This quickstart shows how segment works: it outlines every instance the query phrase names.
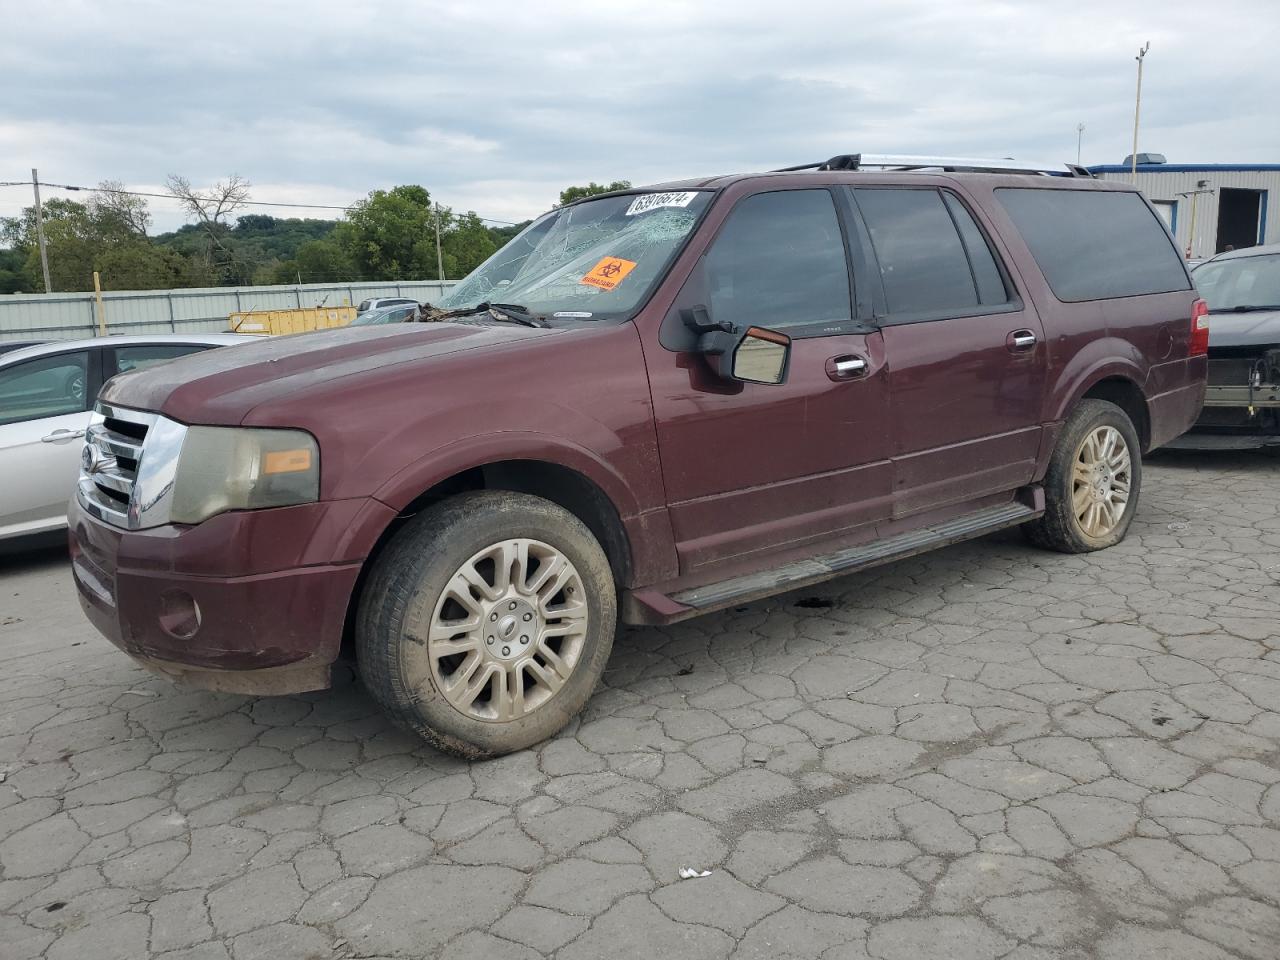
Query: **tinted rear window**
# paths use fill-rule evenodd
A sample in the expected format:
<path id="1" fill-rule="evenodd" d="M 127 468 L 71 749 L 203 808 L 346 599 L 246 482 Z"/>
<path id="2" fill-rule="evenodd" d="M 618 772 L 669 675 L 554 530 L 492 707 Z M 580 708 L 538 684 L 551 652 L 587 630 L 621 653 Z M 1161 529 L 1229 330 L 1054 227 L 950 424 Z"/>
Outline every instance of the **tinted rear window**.
<path id="1" fill-rule="evenodd" d="M 1057 299 L 1074 302 L 1144 295 L 1191 289 L 1186 271 L 1162 223 L 1138 194 L 1128 192 L 1003 188 L 995 191 L 1026 242 Z"/>
<path id="2" fill-rule="evenodd" d="M 948 311 L 967 312 L 979 306 L 978 293 L 962 241 L 939 193 L 929 189 L 860 189 L 855 191 L 857 202 L 868 228 L 881 272 L 889 313 L 893 315 L 917 315 Z"/>
<path id="3" fill-rule="evenodd" d="M 985 238 L 969 212 L 954 195 L 944 192 L 943 197 L 954 219 L 969 257 L 981 301 L 984 305 L 1007 303 L 1009 296 L 1004 281 Z"/>

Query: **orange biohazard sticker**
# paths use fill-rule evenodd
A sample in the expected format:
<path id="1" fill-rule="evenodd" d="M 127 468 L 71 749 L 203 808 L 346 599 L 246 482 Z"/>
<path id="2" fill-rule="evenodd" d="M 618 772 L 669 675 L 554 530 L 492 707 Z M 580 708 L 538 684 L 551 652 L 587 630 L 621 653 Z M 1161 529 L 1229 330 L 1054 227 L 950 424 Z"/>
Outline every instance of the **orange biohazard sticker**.
<path id="1" fill-rule="evenodd" d="M 636 262 L 614 257 L 604 257 L 586 275 L 581 278 L 580 283 L 594 286 L 606 290 L 612 290 L 637 266 Z"/>

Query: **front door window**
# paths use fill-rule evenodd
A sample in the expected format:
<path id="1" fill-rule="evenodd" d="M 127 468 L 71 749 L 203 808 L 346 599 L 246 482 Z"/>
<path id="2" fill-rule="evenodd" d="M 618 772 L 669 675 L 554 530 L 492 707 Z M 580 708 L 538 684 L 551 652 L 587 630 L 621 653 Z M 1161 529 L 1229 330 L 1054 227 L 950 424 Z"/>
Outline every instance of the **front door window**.
<path id="1" fill-rule="evenodd" d="M 32 359 L 0 371 L 0 425 L 22 422 L 74 413 L 88 409 L 88 352 L 76 352 Z"/>

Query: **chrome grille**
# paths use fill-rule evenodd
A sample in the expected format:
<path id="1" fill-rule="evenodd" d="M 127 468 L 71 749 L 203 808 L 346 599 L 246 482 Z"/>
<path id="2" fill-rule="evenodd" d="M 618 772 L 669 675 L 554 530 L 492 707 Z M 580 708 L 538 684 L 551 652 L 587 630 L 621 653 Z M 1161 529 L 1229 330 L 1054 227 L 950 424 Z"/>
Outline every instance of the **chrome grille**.
<path id="1" fill-rule="evenodd" d="M 124 529 L 137 529 L 167 523 L 176 461 L 186 428 L 158 414 L 99 403 L 87 431 L 77 490 L 78 503 L 91 515 Z"/>

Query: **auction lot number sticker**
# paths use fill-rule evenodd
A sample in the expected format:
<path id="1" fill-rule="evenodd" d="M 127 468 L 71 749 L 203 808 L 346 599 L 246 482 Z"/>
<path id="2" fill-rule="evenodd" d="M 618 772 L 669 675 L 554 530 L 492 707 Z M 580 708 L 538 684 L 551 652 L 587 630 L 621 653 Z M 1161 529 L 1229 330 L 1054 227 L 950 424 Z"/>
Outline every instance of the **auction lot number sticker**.
<path id="1" fill-rule="evenodd" d="M 655 209 L 667 207 L 685 208 L 696 196 L 696 192 L 666 192 L 664 193 L 654 193 L 637 196 L 625 212 L 625 216 L 634 216 Z"/>

